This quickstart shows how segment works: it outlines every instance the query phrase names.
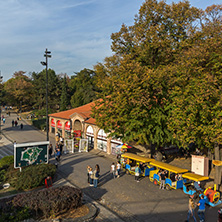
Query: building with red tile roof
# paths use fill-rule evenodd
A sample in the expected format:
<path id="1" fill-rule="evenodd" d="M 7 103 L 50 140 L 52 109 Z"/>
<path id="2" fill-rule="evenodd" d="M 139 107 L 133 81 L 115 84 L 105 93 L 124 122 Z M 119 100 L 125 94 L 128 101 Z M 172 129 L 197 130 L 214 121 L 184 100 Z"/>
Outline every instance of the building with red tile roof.
<path id="1" fill-rule="evenodd" d="M 85 105 L 72 109 L 56 113 L 49 114 L 49 131 L 56 134 L 59 133 L 66 140 L 72 138 L 74 135 L 74 142 L 75 142 L 74 146 L 81 146 L 79 139 L 75 141 L 75 138 L 82 138 L 82 141 L 87 141 L 89 148 L 98 149 L 103 151 L 109 154 L 116 154 L 116 146 L 122 143 L 120 140 L 115 140 L 109 137 L 104 131 L 104 130 L 97 127 L 95 119 L 91 117 L 92 112 L 91 110 L 95 103 L 96 102 L 92 102 Z"/>

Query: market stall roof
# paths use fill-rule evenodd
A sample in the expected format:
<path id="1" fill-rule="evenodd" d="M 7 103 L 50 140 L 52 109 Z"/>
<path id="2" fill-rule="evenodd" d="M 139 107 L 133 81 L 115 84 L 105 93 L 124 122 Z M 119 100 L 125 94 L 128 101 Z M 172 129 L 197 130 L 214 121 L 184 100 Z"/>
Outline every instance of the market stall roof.
<path id="1" fill-rule="evenodd" d="M 210 178 L 206 176 L 202 176 L 194 173 L 186 173 L 181 176 L 184 178 L 198 182 L 207 180 Z"/>

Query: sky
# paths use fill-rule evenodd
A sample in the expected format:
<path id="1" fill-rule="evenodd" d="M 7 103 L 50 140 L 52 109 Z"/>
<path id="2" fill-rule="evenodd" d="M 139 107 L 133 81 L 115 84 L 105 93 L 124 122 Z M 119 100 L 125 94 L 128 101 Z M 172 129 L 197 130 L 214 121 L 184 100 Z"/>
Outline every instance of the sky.
<path id="1" fill-rule="evenodd" d="M 27 75 L 32 72 L 41 72 L 45 67 L 40 64 L 41 61 L 45 61 L 44 53 L 46 48 L 51 51 L 52 57 L 48 61 L 48 67 L 54 70 L 58 74 L 65 73 L 70 76 L 80 71 L 85 68 L 90 69 L 99 62 L 103 62 L 105 58 L 112 55 L 110 38 L 111 34 L 119 31 L 123 23 L 128 26 L 133 25 L 135 16 L 138 12 L 145 0 L 5 0 L 7 1 L 0 0 L 0 9 L 1 13 L 0 20 L 0 70 L 4 82 L 11 78 L 16 71 L 25 71 Z M 192 6 L 204 9 L 208 6 L 214 4 L 222 4 L 222 0 L 190 0 Z M 168 4 L 173 2 L 170 0 L 166 0 Z M 173 1 L 178 2 L 178 0 Z"/>

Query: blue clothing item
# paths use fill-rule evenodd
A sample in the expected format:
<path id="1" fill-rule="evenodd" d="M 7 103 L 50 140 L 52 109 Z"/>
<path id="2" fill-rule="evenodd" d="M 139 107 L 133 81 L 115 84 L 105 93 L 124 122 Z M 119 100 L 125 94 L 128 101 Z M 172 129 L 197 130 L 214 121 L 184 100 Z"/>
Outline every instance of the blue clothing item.
<path id="1" fill-rule="evenodd" d="M 205 214 L 205 210 L 206 209 L 202 210 L 199 209 L 197 213 L 198 213 L 198 217 L 199 217 L 201 222 L 204 221 L 205 221 L 205 217 L 204 212 Z"/>
<path id="2" fill-rule="evenodd" d="M 88 179 L 90 180 L 90 185 L 93 185 L 93 179 L 92 178 Z"/>
<path id="3" fill-rule="evenodd" d="M 94 186 L 96 189 L 98 184 L 98 179 L 95 179 L 93 180 Z"/>
<path id="4" fill-rule="evenodd" d="M 197 222 L 197 221 L 194 214 L 194 210 L 189 210 L 188 213 L 187 217 L 187 221 L 189 222 L 189 219 L 191 215 L 192 215 L 195 222 Z"/>
<path id="5" fill-rule="evenodd" d="M 205 206 L 206 200 L 204 199 L 200 199 L 199 203 L 200 205 L 199 206 L 199 210 L 205 210 Z"/>
<path id="6" fill-rule="evenodd" d="M 139 173 L 139 168 L 138 165 L 135 169 L 135 173 Z"/>

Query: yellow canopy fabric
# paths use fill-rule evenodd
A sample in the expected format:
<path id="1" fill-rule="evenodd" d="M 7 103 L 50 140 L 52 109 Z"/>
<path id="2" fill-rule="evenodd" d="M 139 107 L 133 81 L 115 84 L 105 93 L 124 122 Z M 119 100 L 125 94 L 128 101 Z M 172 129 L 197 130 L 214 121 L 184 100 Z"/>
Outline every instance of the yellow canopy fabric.
<path id="1" fill-rule="evenodd" d="M 186 173 L 181 176 L 184 178 L 189 179 L 197 182 L 200 181 L 204 181 L 209 179 L 210 178 L 206 176 L 202 176 L 194 173 Z"/>
<path id="2" fill-rule="evenodd" d="M 137 154 L 129 153 L 125 153 L 121 155 L 121 157 L 126 158 L 132 159 L 140 162 L 147 163 L 151 162 L 152 161 L 156 161 L 153 159 L 144 157 L 136 155 Z"/>
<path id="3" fill-rule="evenodd" d="M 150 164 L 157 167 L 162 169 L 167 170 L 174 173 L 184 173 L 189 171 L 186 169 L 181 168 L 174 166 L 171 165 L 167 163 L 165 163 L 158 161 L 154 160 L 156 161 L 152 161 Z"/>

